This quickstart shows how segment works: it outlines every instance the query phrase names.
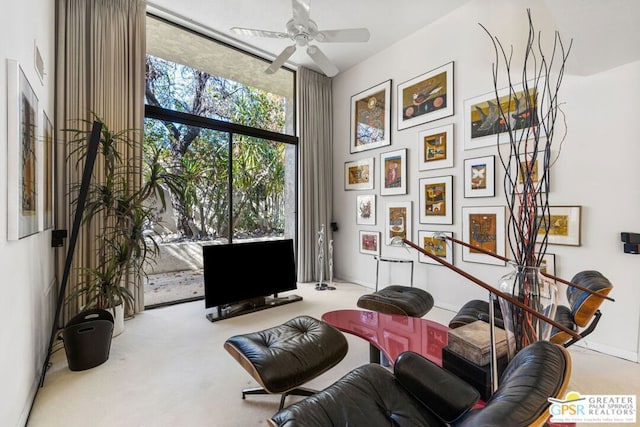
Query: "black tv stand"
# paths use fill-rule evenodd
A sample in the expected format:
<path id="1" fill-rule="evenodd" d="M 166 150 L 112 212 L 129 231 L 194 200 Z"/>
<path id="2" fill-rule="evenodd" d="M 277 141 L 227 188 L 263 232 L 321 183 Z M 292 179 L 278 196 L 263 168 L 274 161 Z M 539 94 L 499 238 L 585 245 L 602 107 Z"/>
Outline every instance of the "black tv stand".
<path id="1" fill-rule="evenodd" d="M 206 314 L 206 317 L 209 321 L 214 322 L 246 314 L 295 302 L 303 300 L 303 298 L 297 295 L 291 295 L 284 297 L 279 297 L 276 295 L 272 297 L 259 297 L 237 302 L 237 303 L 214 307 L 214 309 Z"/>

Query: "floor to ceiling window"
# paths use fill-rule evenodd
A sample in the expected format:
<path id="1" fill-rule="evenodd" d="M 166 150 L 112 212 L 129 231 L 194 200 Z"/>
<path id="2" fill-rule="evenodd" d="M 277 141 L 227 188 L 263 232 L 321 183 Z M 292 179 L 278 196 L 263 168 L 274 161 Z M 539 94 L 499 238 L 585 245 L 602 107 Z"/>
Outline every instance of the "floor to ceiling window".
<path id="1" fill-rule="evenodd" d="M 271 75 L 265 74 L 266 61 L 187 29 L 148 14 L 147 21 L 147 50 L 145 106 L 145 157 L 158 156 L 162 170 L 154 172 L 166 174 L 169 184 L 165 190 L 165 209 L 158 214 L 152 233 L 160 245 L 160 255 L 148 271 L 150 275 L 145 293 L 145 303 L 148 307 L 203 297 L 198 275 L 201 271 L 201 245 L 269 239 L 296 238 L 296 177 L 297 173 L 295 125 L 295 72 L 284 68 Z"/>

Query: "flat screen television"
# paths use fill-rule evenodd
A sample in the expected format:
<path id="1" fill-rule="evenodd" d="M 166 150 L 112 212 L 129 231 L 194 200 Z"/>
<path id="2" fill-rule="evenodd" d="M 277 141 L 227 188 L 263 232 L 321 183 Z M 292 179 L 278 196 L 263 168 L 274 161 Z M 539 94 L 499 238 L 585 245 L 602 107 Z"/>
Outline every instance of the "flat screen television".
<path id="1" fill-rule="evenodd" d="M 223 314 L 220 309 L 227 309 L 229 305 L 246 305 L 248 301 L 270 296 L 277 298 L 278 293 L 297 289 L 297 278 L 293 243 L 293 239 L 284 239 L 203 246 L 203 267 L 205 298 L 205 304 L 206 308 L 218 307 L 219 316 Z M 259 303 L 251 302 L 249 309 L 255 311 Z M 272 298 L 264 303 L 273 306 L 277 303 Z"/>

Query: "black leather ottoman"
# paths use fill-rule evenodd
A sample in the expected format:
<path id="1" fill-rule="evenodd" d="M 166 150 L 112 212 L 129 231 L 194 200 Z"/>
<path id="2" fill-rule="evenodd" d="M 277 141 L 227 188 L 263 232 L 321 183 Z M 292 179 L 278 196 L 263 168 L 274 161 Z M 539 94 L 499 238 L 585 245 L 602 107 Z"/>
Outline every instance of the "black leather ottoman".
<path id="1" fill-rule="evenodd" d="M 282 409 L 287 395 L 309 396 L 317 392 L 300 386 L 320 375 L 340 362 L 346 354 L 348 349 L 347 341 L 342 333 L 329 324 L 309 316 L 299 316 L 280 325 L 260 331 L 231 337 L 224 342 L 224 347 L 258 383 L 260 387 L 242 390 L 242 399 L 248 394 L 281 394 L 280 409 Z"/>
<path id="2" fill-rule="evenodd" d="M 397 285 L 390 285 L 374 293 L 362 295 L 357 302 L 357 306 L 361 308 L 387 314 L 397 314 L 415 317 L 422 317 L 432 309 L 434 302 L 433 297 L 427 292 L 421 289 L 407 286 Z"/>

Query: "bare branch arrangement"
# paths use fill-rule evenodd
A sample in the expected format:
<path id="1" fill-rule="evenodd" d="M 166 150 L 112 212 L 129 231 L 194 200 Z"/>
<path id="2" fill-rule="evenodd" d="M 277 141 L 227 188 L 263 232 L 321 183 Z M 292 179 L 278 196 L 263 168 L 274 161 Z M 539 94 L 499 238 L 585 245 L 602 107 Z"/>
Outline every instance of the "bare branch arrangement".
<path id="1" fill-rule="evenodd" d="M 536 33 L 529 8 L 528 11 L 529 34 L 524 54 L 523 66 L 519 80 L 512 78 L 513 45 L 507 51 L 499 39 L 491 34 L 483 25 L 479 24 L 490 37 L 495 51 L 495 60 L 492 66 L 492 73 L 498 114 L 494 125 L 499 127 L 497 134 L 507 132 L 509 137 L 509 154 L 505 155 L 499 150 L 499 157 L 505 171 L 504 190 L 510 214 L 507 229 L 508 240 L 515 259 L 519 265 L 538 266 L 546 250 L 548 230 L 551 220 L 548 200 L 550 168 L 556 160 L 566 133 L 561 138 L 556 156 L 552 160 L 552 150 L 559 114 L 563 114 L 558 101 L 558 93 L 573 40 L 566 49 L 559 34 L 556 30 L 551 56 L 546 56 L 542 50 L 541 33 Z M 499 97 L 501 62 L 505 69 L 507 95 Z M 541 244 L 536 252 L 535 243 Z M 539 234 L 541 226 L 545 232 Z M 541 240 L 536 242 L 540 234 Z"/>
<path id="2" fill-rule="evenodd" d="M 554 317 L 557 304 L 557 286 L 541 276 L 539 267 L 547 247 L 552 218 L 549 203 L 550 169 L 560 153 L 559 147 L 556 156 L 552 160 L 552 148 L 556 135 L 556 124 L 562 111 L 557 99 L 572 41 L 566 50 L 558 31 L 556 31 L 550 57 L 545 54 L 542 47 L 541 34 L 535 30 L 531 16 L 531 10 L 527 9 L 529 31 L 519 78 L 511 77 L 518 72 L 512 69 L 513 45 L 507 51 L 499 39 L 480 24 L 491 39 L 495 54 L 492 70 L 495 99 L 489 103 L 490 109 L 488 116 L 493 117 L 492 130 L 496 135 L 499 158 L 504 170 L 504 190 L 510 214 L 507 225 L 507 237 L 515 262 L 511 263 L 515 270 L 501 278 L 500 288 L 515 297 L 520 303 L 537 311 L 547 313 L 550 318 Z M 500 301 L 506 328 L 511 331 L 509 347 L 510 357 L 534 341 L 548 338 L 550 330 L 547 324 L 542 324 L 529 312 L 502 299 Z M 508 133 L 508 155 L 501 151 L 499 145 Z M 506 76 L 506 88 L 501 90 L 500 75 Z M 557 146 L 561 147 L 566 134 L 566 123 L 565 132 Z"/>

